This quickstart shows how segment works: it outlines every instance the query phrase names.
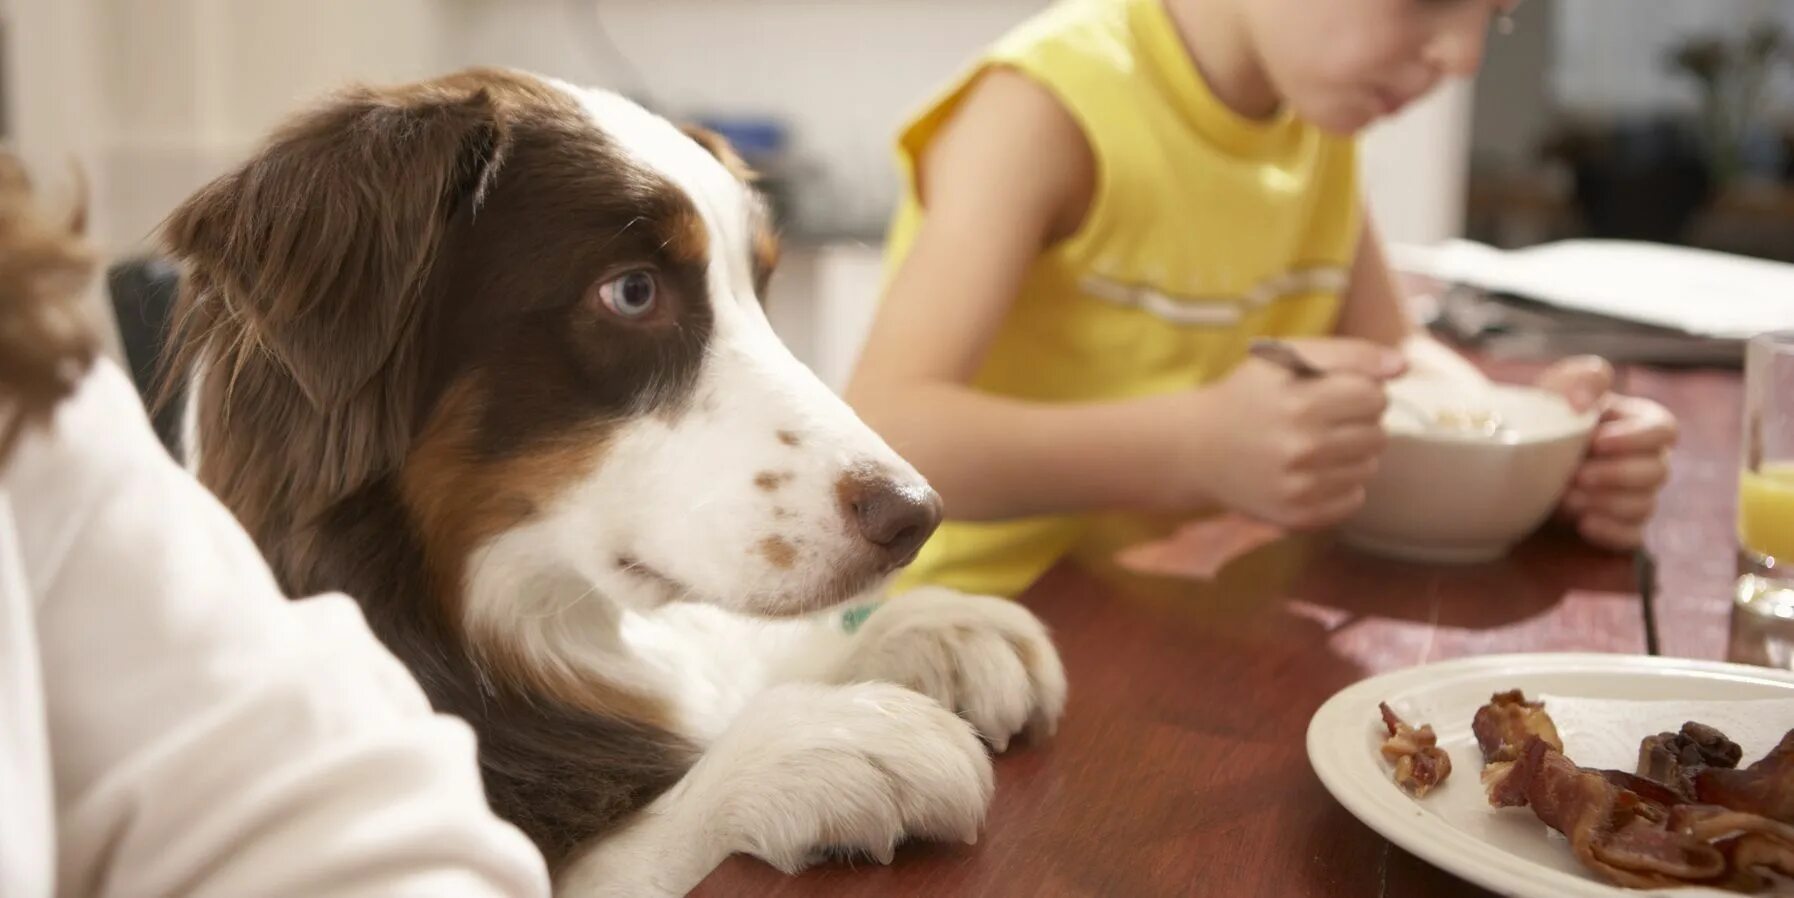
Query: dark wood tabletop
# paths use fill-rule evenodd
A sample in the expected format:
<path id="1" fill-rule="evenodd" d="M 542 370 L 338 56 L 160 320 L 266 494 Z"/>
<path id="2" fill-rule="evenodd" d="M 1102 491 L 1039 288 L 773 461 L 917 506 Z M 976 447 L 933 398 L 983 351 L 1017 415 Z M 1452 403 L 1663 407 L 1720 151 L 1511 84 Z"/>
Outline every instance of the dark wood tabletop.
<path id="1" fill-rule="evenodd" d="M 835 864 L 789 878 L 750 858 L 732 858 L 693 894 L 712 897 L 767 896 L 1475 896 L 1488 894 L 1414 858 L 1359 823 L 1327 794 L 1308 766 L 1303 739 L 1310 715 L 1334 692 L 1371 674 L 1458 656 L 1535 651 L 1646 652 L 1646 621 L 1632 558 L 1591 549 L 1566 533 L 1548 528 L 1501 562 L 1469 567 L 1427 567 L 1372 559 L 1317 537 L 1274 544 L 1235 562 L 1213 583 L 1153 581 L 1067 566 L 1053 571 L 1021 599 L 1052 628 L 1072 681 L 1072 699 L 1058 736 L 1045 744 L 1016 746 L 996 761 L 998 788 L 987 826 L 977 846 L 907 845 L 891 866 Z M 1739 380 L 1733 372 L 1622 371 L 1625 390 L 1661 401 L 1680 417 L 1685 431 L 1649 542 L 1657 563 L 1656 620 L 1663 655 L 1725 658 L 1733 567 Z M 1529 367 L 1494 365 L 1500 379 L 1524 379 Z"/>

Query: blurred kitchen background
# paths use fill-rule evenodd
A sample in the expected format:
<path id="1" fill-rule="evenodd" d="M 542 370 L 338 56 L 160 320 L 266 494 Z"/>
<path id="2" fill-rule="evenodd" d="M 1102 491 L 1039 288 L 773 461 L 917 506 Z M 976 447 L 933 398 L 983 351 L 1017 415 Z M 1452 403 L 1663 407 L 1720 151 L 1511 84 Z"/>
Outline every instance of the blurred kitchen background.
<path id="1" fill-rule="evenodd" d="M 880 238 L 896 189 L 889 145 L 897 123 L 989 41 L 1045 4 L 1043 0 L 0 0 L 0 132 L 40 166 L 78 157 L 93 182 L 97 235 L 116 260 L 143 257 L 155 225 L 183 196 L 243 156 L 291 109 L 346 81 L 407 79 L 476 63 L 514 66 L 625 92 L 672 118 L 705 122 L 731 135 L 767 174 L 788 238 L 786 261 L 768 300 L 776 324 L 798 354 L 834 386 L 843 381 L 878 296 Z M 1508 247 L 1578 236 L 1613 236 L 1687 244 L 1794 261 L 1794 48 L 1794 1 L 1773 0 L 1526 0 L 1509 35 L 1492 38 L 1487 68 L 1477 83 L 1452 86 L 1368 135 L 1364 162 L 1370 202 L 1391 241 L 1428 244 L 1461 235 Z M 137 263 L 113 273 L 127 343 L 150 338 L 135 303 L 158 303 L 156 268 Z"/>

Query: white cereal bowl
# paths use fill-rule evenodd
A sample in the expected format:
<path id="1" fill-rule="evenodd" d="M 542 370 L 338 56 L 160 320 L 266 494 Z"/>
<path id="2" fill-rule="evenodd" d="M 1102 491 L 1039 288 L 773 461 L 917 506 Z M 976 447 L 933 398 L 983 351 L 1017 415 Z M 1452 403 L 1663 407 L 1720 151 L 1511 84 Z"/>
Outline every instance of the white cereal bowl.
<path id="1" fill-rule="evenodd" d="M 1372 554 L 1431 563 L 1478 563 L 1500 558 L 1547 520 L 1565 492 L 1585 452 L 1599 414 L 1595 412 L 1578 413 L 1560 396 L 1537 388 L 1499 385 L 1470 387 L 1434 381 L 1404 380 L 1389 385 L 1394 401 L 1383 422 L 1390 440 L 1361 510 L 1341 528 L 1344 542 Z M 1417 409 L 1433 413 L 1444 411 L 1491 412 L 1504 426 L 1495 434 L 1429 427 L 1412 412 Z"/>

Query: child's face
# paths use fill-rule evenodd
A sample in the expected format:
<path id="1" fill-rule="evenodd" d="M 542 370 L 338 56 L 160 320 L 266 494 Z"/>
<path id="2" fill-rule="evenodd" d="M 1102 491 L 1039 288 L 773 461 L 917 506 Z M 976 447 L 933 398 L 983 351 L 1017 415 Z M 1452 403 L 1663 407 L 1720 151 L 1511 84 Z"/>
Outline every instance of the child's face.
<path id="1" fill-rule="evenodd" d="M 1250 0 L 1242 5 L 1259 59 L 1275 89 L 1297 114 L 1325 130 L 1352 134 L 1429 92 L 1447 77 L 1472 75 L 1480 65 L 1486 34 L 1493 14 L 1513 8 L 1517 0 Z"/>

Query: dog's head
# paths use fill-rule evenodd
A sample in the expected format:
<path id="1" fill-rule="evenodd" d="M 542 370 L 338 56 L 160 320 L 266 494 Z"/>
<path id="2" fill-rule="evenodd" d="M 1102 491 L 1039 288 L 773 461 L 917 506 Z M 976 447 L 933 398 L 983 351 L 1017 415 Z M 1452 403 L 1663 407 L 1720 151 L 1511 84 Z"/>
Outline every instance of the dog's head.
<path id="1" fill-rule="evenodd" d="M 246 166 L 206 187 L 169 219 L 165 239 L 188 267 L 177 364 L 201 371 L 199 471 L 267 548 L 329 517 L 331 507 L 368 488 L 386 488 L 403 504 L 438 583 L 462 601 L 461 621 L 483 627 L 529 610 L 514 603 L 537 586 L 572 584 L 635 607 L 695 599 L 755 614 L 788 615 L 826 607 L 872 585 L 911 558 L 939 520 L 939 501 L 923 480 L 786 351 L 771 331 L 759 300 L 778 250 L 763 209 L 732 152 L 708 135 L 687 133 L 620 97 L 521 74 L 480 69 L 401 88 L 352 90 L 288 125 Z M 307 581 L 304 556 L 270 552 L 291 588 L 341 586 Z"/>

